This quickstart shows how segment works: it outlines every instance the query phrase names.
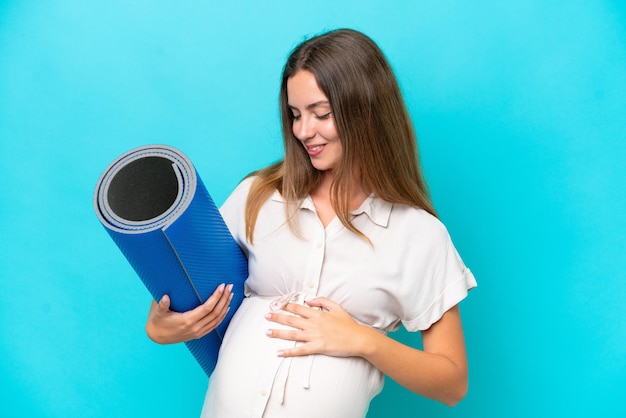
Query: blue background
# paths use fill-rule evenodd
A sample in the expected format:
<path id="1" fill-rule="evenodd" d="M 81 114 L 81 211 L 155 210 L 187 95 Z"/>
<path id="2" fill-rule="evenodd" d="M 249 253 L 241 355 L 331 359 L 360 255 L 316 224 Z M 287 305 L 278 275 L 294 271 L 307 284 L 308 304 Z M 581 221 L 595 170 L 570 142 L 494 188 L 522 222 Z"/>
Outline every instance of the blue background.
<path id="1" fill-rule="evenodd" d="M 95 217 L 92 207 L 92 191 L 101 172 L 116 156 L 140 144 L 165 143 L 181 149 L 191 158 L 218 205 L 244 175 L 281 157 L 277 104 L 280 69 L 290 49 L 307 35 L 341 26 L 362 30 L 379 43 L 396 70 L 418 133 L 423 162 L 437 207 L 463 257 L 480 283 L 462 306 L 471 369 L 470 392 L 453 410 L 409 393 L 390 381 L 371 407 L 369 417 L 497 417 L 606 416 L 626 411 L 626 257 L 624 253 L 626 230 L 626 7 L 622 1 L 410 1 L 224 2 L 198 1 L 4 1 L 0 1 L 0 256 L 0 417 L 142 417 L 157 416 L 197 417 L 208 381 L 183 345 L 158 346 L 143 333 L 151 297 Z M 419 345 L 419 336 L 400 332 L 395 337 Z"/>

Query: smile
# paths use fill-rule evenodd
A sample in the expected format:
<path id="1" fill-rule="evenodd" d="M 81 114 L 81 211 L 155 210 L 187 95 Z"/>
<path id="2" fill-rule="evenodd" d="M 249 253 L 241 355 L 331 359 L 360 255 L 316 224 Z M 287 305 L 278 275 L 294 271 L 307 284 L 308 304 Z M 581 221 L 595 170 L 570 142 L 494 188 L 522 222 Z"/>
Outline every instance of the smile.
<path id="1" fill-rule="evenodd" d="M 325 146 L 324 144 L 320 145 L 316 145 L 308 147 L 306 147 L 307 153 L 311 156 L 315 156 L 321 153 Z"/>

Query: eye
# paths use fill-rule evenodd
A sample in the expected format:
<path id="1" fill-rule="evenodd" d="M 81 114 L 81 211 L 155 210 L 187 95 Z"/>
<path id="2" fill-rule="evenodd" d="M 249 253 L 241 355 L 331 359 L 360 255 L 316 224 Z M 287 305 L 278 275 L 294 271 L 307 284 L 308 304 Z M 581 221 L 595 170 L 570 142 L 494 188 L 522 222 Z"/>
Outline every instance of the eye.
<path id="1" fill-rule="evenodd" d="M 292 120 L 299 120 L 301 116 L 300 114 L 292 114 Z"/>
<path id="2" fill-rule="evenodd" d="M 328 113 L 321 115 L 316 115 L 316 118 L 319 120 L 325 120 L 329 119 L 332 115 L 332 112 L 328 112 Z"/>

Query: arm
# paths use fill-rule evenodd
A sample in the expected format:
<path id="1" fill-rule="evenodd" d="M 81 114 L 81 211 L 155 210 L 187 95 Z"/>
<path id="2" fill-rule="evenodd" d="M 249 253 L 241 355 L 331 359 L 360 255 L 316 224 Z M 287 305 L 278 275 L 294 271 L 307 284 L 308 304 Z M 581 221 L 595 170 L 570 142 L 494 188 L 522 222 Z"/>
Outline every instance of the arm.
<path id="1" fill-rule="evenodd" d="M 434 324 L 427 330 L 422 332 L 423 351 L 407 346 L 368 328 L 369 332 L 375 334 L 364 338 L 362 345 L 363 356 L 378 368 L 398 383 L 412 391 L 450 406 L 457 404 L 466 394 L 468 387 L 468 368 L 459 308 L 455 306 L 445 313 L 439 321 Z"/>
<path id="2" fill-rule="evenodd" d="M 227 314 L 232 296 L 232 285 L 226 286 L 222 283 L 215 291 L 203 304 L 192 310 L 181 313 L 170 311 L 170 298 L 165 294 L 157 304 L 153 299 L 146 326 L 146 331 L 150 339 L 161 344 L 177 343 L 199 338 L 209 333 L 219 325 Z"/>
<path id="3" fill-rule="evenodd" d="M 449 406 L 453 406 L 466 395 L 468 383 L 468 371 L 464 340 L 459 310 L 456 306 L 447 311 L 440 320 L 422 333 L 424 350 L 419 350 L 396 341 L 366 326 L 358 324 L 341 306 L 324 298 L 317 298 L 306 303 L 312 307 L 322 307 L 322 311 L 295 304 L 289 304 L 284 308 L 297 316 L 274 313 L 267 314 L 268 320 L 293 327 L 295 330 L 268 330 L 269 337 L 305 342 L 294 349 L 278 352 L 282 356 L 298 356 L 312 354 L 323 354 L 337 356 L 358 356 L 363 357 L 388 376 L 406 388 L 423 396 L 440 401 Z"/>

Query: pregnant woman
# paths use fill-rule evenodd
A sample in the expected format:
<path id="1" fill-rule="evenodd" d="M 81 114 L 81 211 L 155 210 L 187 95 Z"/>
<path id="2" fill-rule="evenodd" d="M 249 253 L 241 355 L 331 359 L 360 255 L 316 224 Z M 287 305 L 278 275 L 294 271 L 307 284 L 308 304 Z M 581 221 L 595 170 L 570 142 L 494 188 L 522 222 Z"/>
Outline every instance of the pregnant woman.
<path id="1" fill-rule="evenodd" d="M 202 417 L 365 417 L 372 398 L 382 390 L 384 374 L 413 392 L 453 406 L 466 395 L 468 381 L 468 365 L 458 304 L 477 283 L 459 256 L 444 225 L 437 219 L 420 166 L 414 130 L 397 82 L 384 54 L 368 36 L 350 29 L 339 29 L 311 38 L 296 46 L 285 64 L 279 93 L 284 145 L 284 159 L 245 178 L 220 208 L 228 227 L 249 261 L 246 297 L 232 319 L 220 350 L 217 367 L 210 377 Z M 225 316 L 230 298 L 230 286 L 222 285 L 202 306 L 185 313 L 170 312 L 168 296 L 151 305 L 147 326 L 148 336 L 158 343 L 173 343 L 201 337 L 215 328 Z M 423 348 L 409 347 L 385 335 L 401 326 L 422 333 Z"/>

